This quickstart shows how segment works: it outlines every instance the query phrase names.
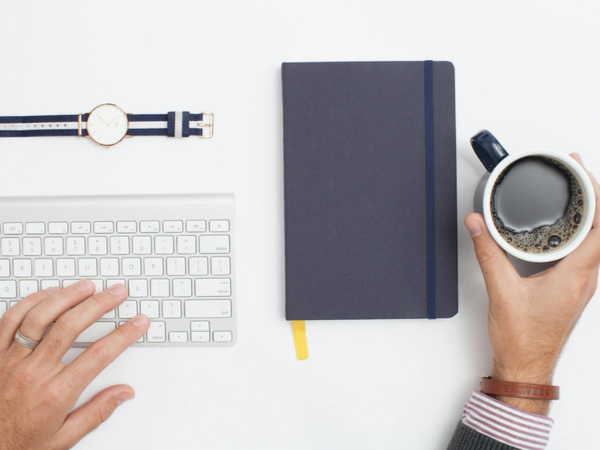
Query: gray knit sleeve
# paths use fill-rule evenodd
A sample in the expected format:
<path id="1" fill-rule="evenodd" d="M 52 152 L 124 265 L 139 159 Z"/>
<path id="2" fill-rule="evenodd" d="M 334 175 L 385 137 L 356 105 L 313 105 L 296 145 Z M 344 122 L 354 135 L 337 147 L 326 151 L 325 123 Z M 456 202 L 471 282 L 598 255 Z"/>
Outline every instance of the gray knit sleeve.
<path id="1" fill-rule="evenodd" d="M 488 437 L 465 425 L 461 422 L 458 423 L 453 436 L 446 450 L 517 450 L 516 448 L 505 444 Z"/>

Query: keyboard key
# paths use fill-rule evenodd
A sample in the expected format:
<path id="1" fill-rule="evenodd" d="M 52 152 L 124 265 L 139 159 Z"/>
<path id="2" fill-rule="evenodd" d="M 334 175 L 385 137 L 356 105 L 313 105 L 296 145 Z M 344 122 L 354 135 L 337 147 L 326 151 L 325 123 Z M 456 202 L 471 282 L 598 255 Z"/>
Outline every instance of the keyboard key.
<path id="1" fill-rule="evenodd" d="M 213 341 L 216 342 L 231 342 L 232 340 L 232 332 L 230 331 L 217 331 L 213 332 Z"/>
<path id="2" fill-rule="evenodd" d="M 119 312 L 119 317 L 125 319 L 134 318 L 137 314 L 137 301 L 133 300 L 128 300 L 121 304 L 118 308 Z"/>
<path id="3" fill-rule="evenodd" d="M 178 343 L 187 342 L 188 338 L 188 333 L 186 332 L 169 332 L 169 341 L 174 343 Z M 0 317 L 1 315 L 1 310 L 0 312 Z"/>
<path id="4" fill-rule="evenodd" d="M 192 297 L 192 279 L 173 279 L 173 297 Z"/>
<path id="5" fill-rule="evenodd" d="M 117 284 L 120 284 L 126 286 L 126 283 L 124 279 L 110 279 L 106 280 L 106 289 L 108 289 L 113 286 Z"/>
<path id="6" fill-rule="evenodd" d="M 51 259 L 34 259 L 34 272 L 36 277 L 49 277 L 54 275 L 53 267 L 54 261 Z"/>
<path id="7" fill-rule="evenodd" d="M 122 258 L 122 272 L 124 276 L 141 276 L 141 258 Z"/>
<path id="8" fill-rule="evenodd" d="M 154 343 L 158 343 L 165 342 L 166 328 L 164 322 L 151 322 L 147 334 L 146 333 L 147 342 Z"/>
<path id="9" fill-rule="evenodd" d="M 158 221 L 141 221 L 140 224 L 140 232 L 145 233 L 156 233 L 160 232 L 160 222 Z"/>
<path id="10" fill-rule="evenodd" d="M 165 300 L 162 302 L 163 316 L 165 319 L 170 318 L 181 318 L 181 301 L 177 300 Z"/>
<path id="11" fill-rule="evenodd" d="M 134 221 L 128 221 L 124 222 L 117 222 L 117 232 L 120 233 L 135 233 L 137 230 L 137 223 Z"/>
<path id="12" fill-rule="evenodd" d="M 175 258 L 167 258 L 167 275 L 172 276 L 185 275 L 186 271 L 186 265 L 185 258 L 173 257 Z"/>
<path id="13" fill-rule="evenodd" d="M 7 310 L 7 302 L 0 302 L 0 319 L 1 319 L 3 315 Z"/>
<path id="14" fill-rule="evenodd" d="M 163 298 L 169 296 L 169 279 L 151 279 L 151 297 Z"/>
<path id="15" fill-rule="evenodd" d="M 196 297 L 227 297 L 231 295 L 231 280 L 228 278 L 209 278 L 205 279 L 195 279 L 195 293 Z"/>
<path id="16" fill-rule="evenodd" d="M 84 277 L 92 277 L 97 276 L 97 260 L 93 258 L 82 258 L 78 260 L 78 271 L 79 276 Z"/>
<path id="17" fill-rule="evenodd" d="M 206 221 L 200 220 L 189 220 L 187 221 L 186 222 L 186 232 L 191 233 L 196 233 L 205 232 L 206 230 Z"/>
<path id="18" fill-rule="evenodd" d="M 66 237 L 66 251 L 67 255 L 72 256 L 81 256 L 85 255 L 85 237 Z"/>
<path id="19" fill-rule="evenodd" d="M 226 254 L 230 252 L 230 243 L 229 236 L 200 236 L 200 253 L 205 254 Z"/>
<path id="20" fill-rule="evenodd" d="M 195 236 L 187 236 L 177 236 L 177 253 L 182 254 L 196 254 L 196 240 Z"/>
<path id="21" fill-rule="evenodd" d="M 208 321 L 192 321 L 191 323 L 190 321 L 191 330 L 192 332 L 197 331 L 210 331 L 210 322 Z"/>
<path id="22" fill-rule="evenodd" d="M 76 275 L 75 263 L 75 259 L 71 258 L 60 258 L 56 260 L 56 268 L 57 276 L 62 277 L 72 277 Z"/>
<path id="23" fill-rule="evenodd" d="M 22 223 L 4 223 L 3 226 L 3 230 L 5 235 L 21 235 L 23 232 L 23 227 Z"/>
<path id="24" fill-rule="evenodd" d="M 66 288 L 75 284 L 81 280 L 79 279 L 66 279 L 64 280 L 63 281 L 63 288 Z"/>
<path id="25" fill-rule="evenodd" d="M 210 340 L 210 333 L 208 332 L 191 332 L 191 341 L 194 342 L 209 342 Z"/>
<path id="26" fill-rule="evenodd" d="M 115 258 L 100 258 L 100 275 L 104 277 L 111 276 L 119 276 L 119 259 Z"/>
<path id="27" fill-rule="evenodd" d="M 95 285 L 95 294 L 102 292 L 104 289 L 103 284 L 103 280 L 99 279 L 91 279 L 93 280 L 89 280 Z"/>
<path id="28" fill-rule="evenodd" d="M 22 244 L 23 246 L 23 256 L 41 256 L 42 252 L 42 242 L 41 238 L 37 237 L 31 238 L 23 238 Z"/>
<path id="29" fill-rule="evenodd" d="M 132 253 L 135 255 L 148 255 L 152 253 L 151 244 L 151 237 L 147 236 L 137 236 L 132 238 Z"/>
<path id="30" fill-rule="evenodd" d="M 214 220 L 210 221 L 209 226 L 210 232 L 229 232 L 230 228 L 229 227 L 229 221 L 227 220 Z"/>
<path id="31" fill-rule="evenodd" d="M 203 276 L 208 275 L 208 257 L 190 257 L 189 260 L 189 274 L 193 276 Z"/>
<path id="32" fill-rule="evenodd" d="M 106 336 L 116 329 L 116 324 L 113 322 L 96 322 L 84 331 L 76 338 L 75 342 L 80 343 L 92 343 Z"/>
<path id="33" fill-rule="evenodd" d="M 154 300 L 150 301 L 140 301 L 140 310 L 141 314 L 145 314 L 149 319 L 155 319 L 159 318 L 159 302 Z"/>
<path id="34" fill-rule="evenodd" d="M 54 222 L 48 224 L 49 234 L 67 234 L 69 229 L 68 224 L 67 222 Z"/>
<path id="35" fill-rule="evenodd" d="M 116 310 L 112 310 L 104 314 L 101 318 L 104 319 L 115 319 L 116 317 Z"/>
<path id="36" fill-rule="evenodd" d="M 163 267 L 163 258 L 144 258 L 144 275 L 151 276 L 162 276 L 164 272 Z"/>
<path id="37" fill-rule="evenodd" d="M 11 281 L 0 281 L 0 298 L 6 299 L 10 299 L 17 298 L 17 290 L 16 281 L 9 280 Z"/>
<path id="38" fill-rule="evenodd" d="M 71 225 L 71 232 L 74 234 L 87 234 L 91 233 L 91 223 L 89 222 L 72 222 Z"/>
<path id="39" fill-rule="evenodd" d="M 155 236 L 155 254 L 160 255 L 169 255 L 174 253 L 174 241 L 173 236 Z"/>
<path id="40" fill-rule="evenodd" d="M 185 318 L 226 318 L 231 317 L 231 300 L 187 300 L 184 302 L 185 314 Z"/>
<path id="41" fill-rule="evenodd" d="M 44 240 L 44 252 L 46 256 L 61 256 L 64 254 L 63 245 L 63 237 L 45 237 Z"/>
<path id="42" fill-rule="evenodd" d="M 211 257 L 211 275 L 230 275 L 230 257 Z"/>
<path id="43" fill-rule="evenodd" d="M 88 241 L 89 247 L 87 252 L 91 255 L 108 255 L 108 241 L 106 237 L 90 237 Z"/>
<path id="44" fill-rule="evenodd" d="M 108 221 L 104 221 L 102 222 L 94 222 L 94 233 L 99 234 L 110 234 L 114 232 L 114 226 L 113 222 Z"/>
<path id="45" fill-rule="evenodd" d="M 13 271 L 14 277 L 32 277 L 32 263 L 30 259 L 13 259 Z"/>
<path id="46" fill-rule="evenodd" d="M 111 254 L 116 255 L 125 255 L 129 254 L 129 238 L 125 236 L 123 237 L 110 237 L 111 250 Z"/>
<path id="47" fill-rule="evenodd" d="M 163 232 L 165 233 L 169 233 L 182 232 L 183 230 L 183 222 L 181 221 L 164 221 L 163 224 Z"/>
<path id="48" fill-rule="evenodd" d="M 60 287 L 60 281 L 58 280 L 42 280 L 41 283 L 41 288 L 42 290 L 47 289 L 51 287 Z"/>
<path id="49" fill-rule="evenodd" d="M 45 234 L 45 223 L 41 222 L 34 222 L 30 223 L 26 223 L 25 230 L 26 230 L 26 234 L 33 235 L 38 235 Z"/>
<path id="50" fill-rule="evenodd" d="M 0 278 L 6 278 L 10 276 L 10 260 L 6 259 L 0 259 Z"/>
<path id="51" fill-rule="evenodd" d="M 148 284 L 146 279 L 129 279 L 129 297 L 134 298 L 144 298 L 148 296 Z"/>
<path id="52" fill-rule="evenodd" d="M 32 294 L 38 291 L 38 282 L 35 280 L 20 280 L 19 283 L 19 289 L 20 297 L 24 298 L 31 294 Z"/>
<path id="53" fill-rule="evenodd" d="M 3 256 L 20 256 L 20 245 L 19 238 L 2 238 L 0 241 L 1 242 L 0 246 L 0 250 Z"/>

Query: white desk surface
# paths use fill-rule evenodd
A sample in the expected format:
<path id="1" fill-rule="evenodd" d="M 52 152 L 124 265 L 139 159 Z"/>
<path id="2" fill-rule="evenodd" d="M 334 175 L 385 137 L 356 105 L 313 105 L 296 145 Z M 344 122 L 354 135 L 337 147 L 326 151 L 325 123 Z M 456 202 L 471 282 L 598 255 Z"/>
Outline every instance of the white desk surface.
<path id="1" fill-rule="evenodd" d="M 492 355 L 487 336 L 487 296 L 463 219 L 472 209 L 472 194 L 484 170 L 469 147 L 469 138 L 483 127 L 492 130 L 509 152 L 532 146 L 580 152 L 588 166 L 600 174 L 597 134 L 600 121 L 597 54 L 600 35 L 596 2 L 508 1 L 492 5 L 478 1 L 231 1 L 69 1 L 55 2 L 0 2 L 0 115 L 61 114 L 87 112 L 100 103 L 113 102 L 134 113 L 162 113 L 173 110 L 212 111 L 216 117 L 216 136 L 210 141 L 196 139 L 132 138 L 109 150 L 76 138 L 3 139 L 0 143 L 1 195 L 234 192 L 237 199 L 238 343 L 230 349 L 130 349 L 91 384 L 83 399 L 114 383 L 130 383 L 138 396 L 117 410 L 113 417 L 79 446 L 91 450 L 140 448 L 151 450 L 201 448 L 244 449 L 442 449 L 447 445 L 470 392 L 478 386 L 478 377 L 490 372 Z M 454 319 L 433 321 L 308 322 L 310 357 L 306 362 L 296 361 L 290 324 L 284 320 L 281 61 L 421 60 L 451 60 L 456 66 L 460 312 Z M 587 383 L 598 371 L 600 350 L 599 299 L 594 299 L 575 330 L 560 363 L 555 380 L 564 389 L 551 414 L 556 421 L 549 449 L 585 449 L 596 435 L 599 412 Z"/>

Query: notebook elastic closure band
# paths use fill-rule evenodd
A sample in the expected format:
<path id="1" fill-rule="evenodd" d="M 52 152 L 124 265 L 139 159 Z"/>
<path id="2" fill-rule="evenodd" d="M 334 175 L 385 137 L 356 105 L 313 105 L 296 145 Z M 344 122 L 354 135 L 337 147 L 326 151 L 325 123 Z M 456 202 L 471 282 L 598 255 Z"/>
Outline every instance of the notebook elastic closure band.
<path id="1" fill-rule="evenodd" d="M 308 357 L 308 350 L 307 339 L 306 334 L 305 321 L 296 321 L 292 321 L 294 338 L 296 351 L 296 355 L 298 360 L 306 360 Z"/>
<path id="2" fill-rule="evenodd" d="M 433 86 L 433 61 L 428 60 L 424 62 L 424 77 L 425 143 L 426 199 L 426 286 L 427 308 L 427 319 L 436 319 L 435 276 L 435 189 L 434 166 L 434 109 Z"/>

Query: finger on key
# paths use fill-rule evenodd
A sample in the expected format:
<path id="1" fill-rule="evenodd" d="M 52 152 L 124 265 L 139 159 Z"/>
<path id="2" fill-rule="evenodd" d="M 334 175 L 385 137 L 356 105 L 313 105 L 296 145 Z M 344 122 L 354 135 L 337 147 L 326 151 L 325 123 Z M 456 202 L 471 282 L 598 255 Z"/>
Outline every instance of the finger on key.
<path id="1" fill-rule="evenodd" d="M 59 287 L 49 287 L 51 288 L 36 292 L 24 298 L 15 305 L 5 312 L 0 321 L 0 353 L 9 348 L 13 341 L 16 333 L 28 312 L 52 295 L 60 291 Z"/>
<path id="2" fill-rule="evenodd" d="M 37 348 L 41 354 L 46 354 L 50 353 L 52 358 L 60 360 L 82 332 L 92 325 L 105 314 L 120 305 L 127 297 L 127 288 L 121 284 L 117 284 L 104 291 L 94 295 L 58 317 L 54 325 Z"/>
<path id="3" fill-rule="evenodd" d="M 69 383 L 73 388 L 73 394 L 77 399 L 83 391 L 93 380 L 101 372 L 130 346 L 146 333 L 151 323 L 146 315 L 141 314 L 136 316 L 103 338 L 94 343 L 70 364 L 57 376 L 61 378 L 60 382 Z M 73 386 L 73 380 L 77 382 Z"/>
<path id="4" fill-rule="evenodd" d="M 76 284 L 64 289 L 50 297 L 34 308 L 26 315 L 20 328 L 22 334 L 31 339 L 36 340 L 42 339 L 49 325 L 59 317 L 63 313 L 88 298 L 94 293 L 95 287 L 91 281 L 87 280 L 82 280 Z"/>

